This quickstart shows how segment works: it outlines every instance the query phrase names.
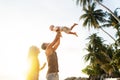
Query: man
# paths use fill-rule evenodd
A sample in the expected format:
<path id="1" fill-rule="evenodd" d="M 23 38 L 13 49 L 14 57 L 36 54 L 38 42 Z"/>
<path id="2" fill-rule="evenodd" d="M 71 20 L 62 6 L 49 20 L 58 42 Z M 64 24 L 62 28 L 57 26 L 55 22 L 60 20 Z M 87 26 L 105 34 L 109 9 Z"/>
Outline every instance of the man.
<path id="1" fill-rule="evenodd" d="M 61 32 L 59 31 L 58 31 L 54 40 L 50 43 L 43 43 L 41 46 L 42 49 L 45 50 L 46 55 L 48 64 L 48 68 L 47 75 L 46 76 L 47 80 L 59 80 L 59 78 L 58 71 L 59 73 L 58 64 L 58 60 L 56 52 L 56 50 L 58 47 L 60 43 Z"/>

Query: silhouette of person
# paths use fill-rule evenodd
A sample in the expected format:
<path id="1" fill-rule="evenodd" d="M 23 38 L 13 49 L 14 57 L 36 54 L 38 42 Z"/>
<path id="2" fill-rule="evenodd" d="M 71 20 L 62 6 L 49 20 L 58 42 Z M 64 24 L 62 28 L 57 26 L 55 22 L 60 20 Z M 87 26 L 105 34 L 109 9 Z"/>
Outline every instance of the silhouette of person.
<path id="1" fill-rule="evenodd" d="M 42 49 L 46 51 L 45 52 L 48 64 L 48 70 L 46 76 L 47 80 L 59 80 L 59 77 L 58 72 L 59 72 L 58 65 L 58 59 L 57 55 L 56 50 L 58 47 L 60 43 L 61 32 L 59 32 L 61 31 L 57 32 L 55 39 L 50 43 L 43 43 L 41 46 Z"/>
<path id="2" fill-rule="evenodd" d="M 40 65 L 39 61 L 38 56 L 40 52 L 39 48 L 38 48 L 35 46 L 31 46 L 29 49 L 28 56 L 29 64 L 29 68 L 27 76 L 27 80 L 39 80 L 39 71 L 43 69 L 45 67 L 46 63 L 44 63 L 44 64 L 40 69 Z"/>
<path id="3" fill-rule="evenodd" d="M 60 30 L 61 32 L 65 32 L 65 33 L 74 35 L 78 37 L 77 33 L 76 32 L 72 32 L 72 29 L 77 25 L 79 24 L 75 23 L 70 27 L 70 28 L 66 26 L 58 26 L 50 25 L 49 29 L 52 31 L 55 31 L 56 32 Z"/>

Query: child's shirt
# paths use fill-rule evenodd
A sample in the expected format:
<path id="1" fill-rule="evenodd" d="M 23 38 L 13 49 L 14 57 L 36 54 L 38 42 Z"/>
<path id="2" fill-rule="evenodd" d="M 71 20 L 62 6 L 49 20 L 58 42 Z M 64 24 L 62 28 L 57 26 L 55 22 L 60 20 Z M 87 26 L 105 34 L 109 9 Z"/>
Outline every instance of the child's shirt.
<path id="1" fill-rule="evenodd" d="M 70 28 L 69 28 L 65 26 L 60 27 L 62 26 L 57 26 L 53 28 L 53 31 L 57 32 L 59 28 L 61 33 L 62 32 L 69 33 L 71 31 Z"/>

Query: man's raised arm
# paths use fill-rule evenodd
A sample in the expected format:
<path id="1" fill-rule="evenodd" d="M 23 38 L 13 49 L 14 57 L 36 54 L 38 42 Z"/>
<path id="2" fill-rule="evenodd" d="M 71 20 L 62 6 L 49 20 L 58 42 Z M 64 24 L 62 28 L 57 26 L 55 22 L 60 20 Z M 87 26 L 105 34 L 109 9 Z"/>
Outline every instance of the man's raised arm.
<path id="1" fill-rule="evenodd" d="M 53 48 L 58 40 L 59 40 L 61 36 L 61 32 L 57 32 L 55 39 L 47 46 Z"/>

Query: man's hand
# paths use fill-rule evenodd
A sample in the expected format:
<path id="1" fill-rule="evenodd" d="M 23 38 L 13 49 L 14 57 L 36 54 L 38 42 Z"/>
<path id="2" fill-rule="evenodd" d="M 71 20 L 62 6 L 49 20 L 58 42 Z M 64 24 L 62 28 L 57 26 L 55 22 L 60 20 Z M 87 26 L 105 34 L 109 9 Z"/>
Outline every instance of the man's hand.
<path id="1" fill-rule="evenodd" d="M 58 31 L 57 34 L 59 38 L 63 36 L 62 35 L 60 31 Z"/>

